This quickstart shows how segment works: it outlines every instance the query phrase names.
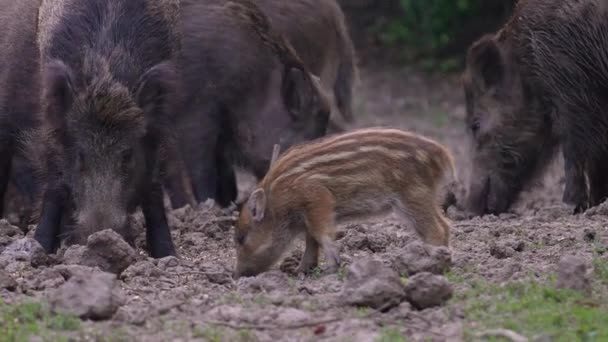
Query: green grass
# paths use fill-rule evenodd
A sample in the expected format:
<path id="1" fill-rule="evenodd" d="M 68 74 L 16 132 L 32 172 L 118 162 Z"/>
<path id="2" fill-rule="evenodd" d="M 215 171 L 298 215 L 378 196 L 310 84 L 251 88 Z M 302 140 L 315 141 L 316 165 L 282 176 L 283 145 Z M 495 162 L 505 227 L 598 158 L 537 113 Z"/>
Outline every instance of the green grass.
<path id="1" fill-rule="evenodd" d="M 0 335 L 3 341 L 9 342 L 16 341 L 28 341 L 31 336 L 41 336 L 44 340 L 61 341 L 68 339 L 57 336 L 57 333 L 63 331 L 74 331 L 80 329 L 80 320 L 76 317 L 60 314 L 53 314 L 43 305 L 39 303 L 29 302 L 25 302 L 14 305 L 5 304 L 0 298 Z"/>
<path id="2" fill-rule="evenodd" d="M 604 257 L 597 254 L 596 254 L 594 258 L 593 263 L 594 272 L 596 277 L 603 285 L 608 286 L 608 260 Z"/>
<path id="3" fill-rule="evenodd" d="M 397 329 L 391 328 L 386 328 L 381 331 L 381 332 L 380 336 L 376 339 L 376 342 L 407 342 L 407 340 Z"/>
<path id="4" fill-rule="evenodd" d="M 608 341 L 608 306 L 606 302 L 595 299 L 587 299 L 574 291 L 555 289 L 551 280 L 548 285 L 542 285 L 532 281 L 525 281 L 499 286 L 482 282 L 476 282 L 471 290 L 459 296 L 455 302 L 464 305 L 466 317 L 468 324 L 467 339 L 470 340 L 477 332 L 497 328 L 509 329 L 531 338 L 539 335 L 548 336 L 554 341 Z M 596 296 L 602 299 L 606 296 Z"/>
<path id="5" fill-rule="evenodd" d="M 195 328 L 193 333 L 193 337 L 198 338 L 202 338 L 210 342 L 222 342 L 224 337 L 224 330 L 220 327 L 210 325 L 204 328 Z"/>

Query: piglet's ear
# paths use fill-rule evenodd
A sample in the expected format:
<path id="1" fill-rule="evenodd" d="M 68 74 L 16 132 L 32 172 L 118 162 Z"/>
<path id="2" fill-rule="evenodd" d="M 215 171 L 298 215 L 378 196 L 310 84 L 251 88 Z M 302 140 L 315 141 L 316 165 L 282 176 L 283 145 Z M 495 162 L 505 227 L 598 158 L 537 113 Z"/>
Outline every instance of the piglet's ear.
<path id="1" fill-rule="evenodd" d="M 177 78 L 175 67 L 172 62 L 162 62 L 152 67 L 142 75 L 138 83 L 136 94 L 136 100 L 138 105 L 147 113 L 159 113 L 177 84 L 176 80 Z"/>
<path id="2" fill-rule="evenodd" d="M 263 220 L 265 211 L 266 203 L 265 191 L 262 188 L 257 189 L 251 194 L 247 203 L 247 207 L 251 213 L 252 217 L 255 222 L 260 222 Z"/>
<path id="3" fill-rule="evenodd" d="M 52 60 L 44 65 L 43 72 L 43 80 L 44 98 L 46 106 L 46 117 L 49 122 L 56 127 L 60 127 L 64 125 L 66 112 L 68 111 L 72 104 L 75 96 L 74 91 L 73 75 L 71 69 L 61 61 L 57 60 Z"/>

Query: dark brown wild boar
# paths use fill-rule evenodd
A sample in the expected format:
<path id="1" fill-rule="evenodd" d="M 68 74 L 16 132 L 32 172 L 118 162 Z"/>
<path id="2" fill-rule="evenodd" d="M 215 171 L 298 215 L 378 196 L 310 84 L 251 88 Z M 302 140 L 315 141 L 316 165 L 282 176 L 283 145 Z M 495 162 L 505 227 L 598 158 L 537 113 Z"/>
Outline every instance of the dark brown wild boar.
<path id="1" fill-rule="evenodd" d="M 469 209 L 476 214 L 499 213 L 507 211 L 519 194 L 542 169 L 561 147 L 565 159 L 566 185 L 563 200 L 576 206 L 575 212 L 580 212 L 603 201 L 608 195 L 608 86 L 608 4 L 603 0 L 559 1 L 546 0 L 520 0 L 508 24 L 495 34 L 485 36 L 472 45 L 468 52 L 466 70 L 463 78 L 466 97 L 468 133 L 473 142 L 471 179 L 467 202 Z"/>
<path id="2" fill-rule="evenodd" d="M 140 205 L 146 221 L 147 247 L 153 258 L 176 254 L 165 215 L 159 175 L 161 148 L 166 141 L 171 120 L 171 105 L 177 77 L 174 64 L 180 45 L 178 0 L 43 0 L 39 12 L 37 41 L 40 53 L 40 92 L 42 107 L 41 126 L 28 136 L 28 145 L 42 177 L 44 189 L 35 237 L 47 251 L 52 252 L 59 244 L 60 238 L 69 237 L 68 241 L 82 242 L 89 234 L 102 229 L 113 229 L 120 233 L 133 245 L 133 239 L 128 233 L 130 214 Z"/>
<path id="3" fill-rule="evenodd" d="M 251 0 L 210 1 L 182 0 L 183 43 L 182 58 L 180 63 L 184 90 L 182 95 L 179 113 L 183 116 L 180 125 L 181 148 L 196 199 L 201 202 L 211 198 L 226 206 L 236 198 L 236 184 L 233 167 L 236 162 L 260 178 L 267 172 L 270 153 L 274 144 L 278 143 L 286 147 L 325 135 L 330 111 L 330 102 L 321 85 L 301 60 L 289 42 L 271 26 L 268 19 Z"/>
<path id="4" fill-rule="evenodd" d="M 279 259 L 297 235 L 306 233 L 306 247 L 297 272 L 305 272 L 317 265 L 319 248 L 323 249 L 325 258 L 330 270 L 335 271 L 340 263 L 337 249 L 334 245 L 335 225 L 354 219 L 363 219 L 394 212 L 411 223 L 424 242 L 435 245 L 448 246 L 450 225 L 440 211 L 438 197 L 441 183 L 447 177 L 455 178 L 452 155 L 440 144 L 420 136 L 394 129 L 370 128 L 321 139 L 294 147 L 279 157 L 242 207 L 235 231 L 235 242 L 237 250 L 235 277 L 255 275 L 268 269 Z"/>
<path id="5" fill-rule="evenodd" d="M 23 131 L 31 129 L 35 123 L 35 115 L 39 110 L 37 93 L 32 85 L 38 82 L 37 47 L 35 43 L 38 0 L 26 0 L 20 1 L 0 0 L 0 25 L 3 29 L 0 39 L 0 218 L 4 213 L 4 201 L 9 181 L 11 177 L 27 197 L 27 205 L 31 206 L 33 197 L 36 190 L 32 166 L 22 154 L 23 150 L 21 136 Z M 11 168 L 18 172 L 11 175 Z"/>
<path id="6" fill-rule="evenodd" d="M 335 131 L 344 131 L 344 122 L 352 123 L 354 119 L 352 104 L 353 87 L 357 78 L 356 59 L 355 50 L 348 30 L 343 12 L 336 0 L 293 0 L 287 1 L 265 0 L 254 1 L 268 17 L 273 28 L 285 35 L 311 73 L 319 77 L 324 88 L 328 94 L 333 94 L 329 128 Z"/>

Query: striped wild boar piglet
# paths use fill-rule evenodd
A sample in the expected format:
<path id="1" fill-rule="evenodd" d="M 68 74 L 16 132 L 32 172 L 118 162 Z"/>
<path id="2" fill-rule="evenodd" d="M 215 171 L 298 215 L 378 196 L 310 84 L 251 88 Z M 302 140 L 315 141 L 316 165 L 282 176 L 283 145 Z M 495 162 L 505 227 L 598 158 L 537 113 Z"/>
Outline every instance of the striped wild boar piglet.
<path id="1" fill-rule="evenodd" d="M 179 0 L 43 0 L 39 12 L 37 40 L 40 54 L 42 116 L 40 127 L 28 137 L 29 154 L 37 165 L 44 188 L 35 237 L 48 252 L 55 250 L 63 238 L 70 238 L 65 242 L 83 242 L 93 232 L 105 229 L 114 229 L 133 245 L 133 237 L 129 235 L 130 214 L 141 206 L 145 218 L 147 248 L 152 257 L 162 257 L 175 254 L 163 203 L 163 193 L 159 178 L 159 166 L 162 148 L 168 137 L 171 117 L 171 101 L 177 80 L 174 60 L 180 48 L 179 17 Z"/>
<path id="2" fill-rule="evenodd" d="M 439 190 L 445 178 L 455 178 L 453 159 L 448 150 L 436 142 L 417 135 L 394 129 L 372 128 L 329 137 L 294 147 L 287 151 L 273 163 L 269 171 L 240 209 L 240 214 L 235 229 L 235 242 L 237 250 L 235 277 L 256 275 L 267 270 L 281 257 L 294 238 L 301 233 L 306 234 L 306 247 L 297 272 L 305 272 L 316 266 L 318 262 L 319 247 L 323 249 L 325 259 L 331 271 L 335 271 L 340 262 L 334 239 L 337 224 L 386 214 L 392 211 L 410 223 L 425 242 L 433 245 L 448 246 L 450 226 L 439 209 Z"/>
<path id="3" fill-rule="evenodd" d="M 312 75 L 287 39 L 270 24 L 268 19 L 256 5 L 256 1 L 245 0 L 208 1 L 182 0 L 183 46 L 180 64 L 184 90 L 181 97 L 178 122 L 181 152 L 187 168 L 193 194 L 198 202 L 214 199 L 223 206 L 227 206 L 238 197 L 233 166 L 240 166 L 260 179 L 267 172 L 273 145 L 278 143 L 286 147 L 325 135 L 331 109 L 331 103 L 318 79 Z"/>

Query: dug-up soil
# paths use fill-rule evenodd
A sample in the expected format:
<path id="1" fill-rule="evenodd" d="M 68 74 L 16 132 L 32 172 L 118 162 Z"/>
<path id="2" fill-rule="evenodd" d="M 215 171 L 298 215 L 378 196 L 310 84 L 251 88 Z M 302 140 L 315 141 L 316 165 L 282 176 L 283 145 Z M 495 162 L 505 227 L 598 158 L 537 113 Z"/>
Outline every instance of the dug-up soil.
<path id="1" fill-rule="evenodd" d="M 133 250 L 112 232 L 104 231 L 91 236 L 86 246 L 74 246 L 48 258 L 26 234 L 6 221 L 0 221 L 0 299 L 9 304 L 29 300 L 40 301 L 58 311 L 65 311 L 83 317 L 80 329 L 59 334 L 75 340 L 186 341 L 376 341 L 390 329 L 414 341 L 462 341 L 469 321 L 455 297 L 469 289 L 474 278 L 497 284 L 524 279 L 544 281 L 554 273 L 561 256 L 572 254 L 590 262 L 598 245 L 608 246 L 607 207 L 601 206 L 583 215 L 571 216 L 571 209 L 560 202 L 563 178 L 558 159 L 547 175 L 525 193 L 510 214 L 469 219 L 453 207 L 447 211 L 453 224 L 450 249 L 432 249 L 421 245 L 409 226 L 392 218 L 341 226 L 338 238 L 343 267 L 338 273 L 328 275 L 323 264 L 309 275 L 294 275 L 289 272 L 296 256 L 302 251 L 302 243 L 298 241 L 286 259 L 266 274 L 234 281 L 231 276 L 235 258 L 231 221 L 236 212 L 220 210 L 208 203 L 172 211 L 169 219 L 179 256 L 155 260 L 147 257 L 143 248 L 145 238 L 141 215 L 134 218 L 136 228 L 141 232 L 137 249 Z M 434 138 L 446 145 L 454 154 L 462 177 L 466 176 L 467 156 L 463 122 L 464 108 L 457 77 L 423 76 L 411 70 L 364 69 L 356 98 L 357 126 L 387 126 L 406 129 Z M 244 189 L 253 184 L 245 175 L 241 175 L 240 184 Z"/>

